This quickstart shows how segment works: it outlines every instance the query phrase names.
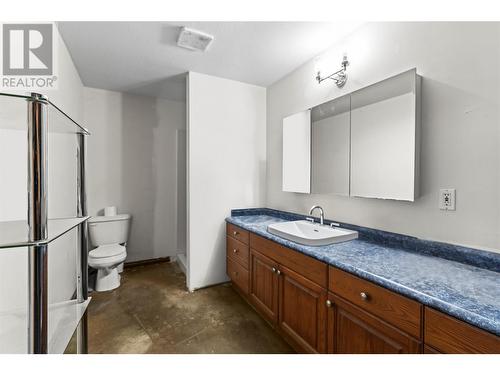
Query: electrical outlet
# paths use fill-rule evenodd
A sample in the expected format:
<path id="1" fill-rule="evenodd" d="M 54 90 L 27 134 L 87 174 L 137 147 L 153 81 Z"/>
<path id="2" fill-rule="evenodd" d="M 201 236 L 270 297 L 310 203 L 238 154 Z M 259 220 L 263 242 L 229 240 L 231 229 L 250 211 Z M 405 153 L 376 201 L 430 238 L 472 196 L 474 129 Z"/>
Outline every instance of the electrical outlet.
<path id="1" fill-rule="evenodd" d="M 439 208 L 442 210 L 455 210 L 455 189 L 442 189 L 440 190 L 439 199 Z"/>

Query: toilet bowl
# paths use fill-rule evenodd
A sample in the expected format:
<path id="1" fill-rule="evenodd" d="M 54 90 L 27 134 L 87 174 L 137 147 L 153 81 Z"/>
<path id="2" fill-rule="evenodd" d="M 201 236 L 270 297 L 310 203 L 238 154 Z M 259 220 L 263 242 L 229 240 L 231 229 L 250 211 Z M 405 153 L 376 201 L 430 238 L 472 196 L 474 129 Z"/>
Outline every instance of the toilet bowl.
<path id="1" fill-rule="evenodd" d="M 118 270 L 118 266 L 124 262 L 126 258 L 126 247 L 118 244 L 111 244 L 109 245 L 102 245 L 89 252 L 88 262 L 89 266 L 98 270 L 95 289 L 97 291 L 105 291 L 117 288 L 120 284 L 120 276 Z"/>
<path id="2" fill-rule="evenodd" d="M 97 291 L 106 291 L 114 289 L 120 286 L 120 276 L 117 268 L 124 263 L 127 255 L 125 245 L 129 231 L 130 215 L 122 214 L 123 215 L 103 216 L 97 216 L 89 219 L 89 234 L 91 243 L 95 248 L 89 252 L 88 263 L 90 267 L 97 269 L 97 275 L 95 289 Z"/>

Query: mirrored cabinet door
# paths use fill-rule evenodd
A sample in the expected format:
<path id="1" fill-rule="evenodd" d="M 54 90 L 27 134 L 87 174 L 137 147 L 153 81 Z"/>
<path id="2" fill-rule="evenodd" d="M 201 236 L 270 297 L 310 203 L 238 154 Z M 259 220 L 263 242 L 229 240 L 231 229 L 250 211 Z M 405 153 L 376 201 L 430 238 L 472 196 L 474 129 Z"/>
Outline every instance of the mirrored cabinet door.
<path id="1" fill-rule="evenodd" d="M 324 194 L 335 194 L 347 196 L 413 201 L 417 198 L 419 193 L 420 107 L 420 93 L 421 77 L 416 74 L 416 68 L 341 97 L 321 104 L 309 110 L 292 115 L 283 119 L 283 191 L 292 192 Z"/>
<path id="2" fill-rule="evenodd" d="M 314 107 L 311 111 L 312 153 L 312 193 L 327 194 L 337 194 L 347 196 L 349 195 L 349 164 L 350 142 L 350 96 L 346 95 Z"/>
<path id="3" fill-rule="evenodd" d="M 351 196 L 414 201 L 418 194 L 419 125 L 419 93 L 420 79 L 414 69 L 351 93 Z"/>
<path id="4" fill-rule="evenodd" d="M 283 148 L 282 171 L 282 190 L 286 192 L 310 193 L 311 179 L 311 111 L 307 110 L 287 117 L 283 119 Z"/>

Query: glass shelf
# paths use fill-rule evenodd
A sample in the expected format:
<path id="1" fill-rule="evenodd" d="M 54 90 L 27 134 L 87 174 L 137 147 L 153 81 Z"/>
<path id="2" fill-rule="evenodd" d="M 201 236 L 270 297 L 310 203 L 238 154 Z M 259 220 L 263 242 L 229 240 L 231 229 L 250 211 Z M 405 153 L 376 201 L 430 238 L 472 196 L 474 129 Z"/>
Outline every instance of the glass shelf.
<path id="1" fill-rule="evenodd" d="M 52 102 L 49 99 L 48 104 L 49 102 L 48 120 L 49 132 L 62 133 L 82 134 L 86 135 L 90 135 L 89 131 L 81 125 L 79 124 L 63 111 Z"/>
<path id="2" fill-rule="evenodd" d="M 48 236 L 46 240 L 35 242 L 30 242 L 28 239 L 28 224 L 26 220 L 8 221 L 0 222 L 0 249 L 5 248 L 11 248 L 47 244 L 58 238 L 72 229 L 91 218 L 87 216 L 85 217 L 77 217 L 67 218 L 49 219 L 47 224 L 48 230 Z"/>
<path id="3" fill-rule="evenodd" d="M 91 300 L 91 296 L 87 299 L 79 304 L 75 299 L 57 303 L 49 304 L 48 308 L 49 324 L 49 330 L 48 337 L 50 354 L 63 354 L 68 344 Z M 0 353 L 5 354 L 27 354 L 27 338 L 26 334 L 27 326 L 27 318 L 26 311 L 22 310 L 0 312 Z"/>
<path id="4" fill-rule="evenodd" d="M 0 93 L 0 129 L 21 130 L 27 131 L 27 107 L 26 102 L 32 99 L 30 95 L 22 95 L 7 93 Z M 48 131 L 55 133 L 65 133 L 90 135 L 88 130 L 73 119 L 56 105 L 48 99 Z"/>

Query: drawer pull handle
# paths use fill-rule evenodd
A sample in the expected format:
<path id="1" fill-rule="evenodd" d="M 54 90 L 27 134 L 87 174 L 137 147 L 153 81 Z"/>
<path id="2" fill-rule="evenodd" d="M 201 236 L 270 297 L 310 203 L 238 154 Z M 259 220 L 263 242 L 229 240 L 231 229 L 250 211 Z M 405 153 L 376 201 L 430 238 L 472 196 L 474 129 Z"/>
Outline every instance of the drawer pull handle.
<path id="1" fill-rule="evenodd" d="M 236 253 L 239 251 L 237 249 L 233 249 L 233 253 L 237 254 Z"/>
<path id="2" fill-rule="evenodd" d="M 361 292 L 360 295 L 361 299 L 366 301 L 366 299 L 367 301 L 369 297 L 367 293 L 363 292 Z"/>
<path id="3" fill-rule="evenodd" d="M 326 305 L 328 308 L 332 307 L 332 302 L 329 300 L 326 301 Z"/>
<path id="4" fill-rule="evenodd" d="M 239 232 L 235 231 L 233 231 L 233 235 L 235 236 L 239 235 Z"/>
<path id="5" fill-rule="evenodd" d="M 275 273 L 277 272 L 277 269 L 274 267 L 272 267 L 272 272 Z"/>
<path id="6" fill-rule="evenodd" d="M 279 277 L 281 275 L 281 271 L 278 269 L 276 272 Z"/>

